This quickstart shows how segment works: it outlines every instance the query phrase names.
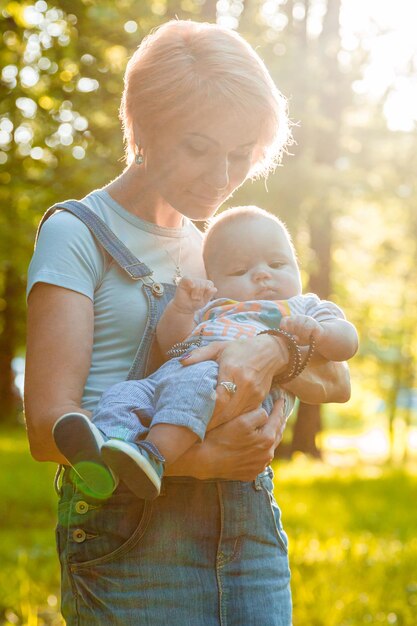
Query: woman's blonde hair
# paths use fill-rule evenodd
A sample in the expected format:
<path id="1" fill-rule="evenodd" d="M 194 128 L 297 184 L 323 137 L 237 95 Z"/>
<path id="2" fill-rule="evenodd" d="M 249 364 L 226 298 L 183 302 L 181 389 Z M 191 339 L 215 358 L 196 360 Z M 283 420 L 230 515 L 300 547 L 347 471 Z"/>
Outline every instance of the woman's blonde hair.
<path id="1" fill-rule="evenodd" d="M 135 149 L 135 132 L 137 128 L 151 137 L 166 125 L 200 112 L 223 110 L 238 117 L 243 115 L 259 121 L 260 128 L 259 145 L 261 152 L 251 174 L 256 175 L 265 174 L 276 166 L 290 137 L 285 97 L 279 92 L 263 62 L 258 55 L 242 37 L 233 31 L 214 24 L 180 20 L 172 20 L 160 26 L 144 38 L 127 65 L 120 115 L 123 126 L 127 161 L 132 161 Z"/>

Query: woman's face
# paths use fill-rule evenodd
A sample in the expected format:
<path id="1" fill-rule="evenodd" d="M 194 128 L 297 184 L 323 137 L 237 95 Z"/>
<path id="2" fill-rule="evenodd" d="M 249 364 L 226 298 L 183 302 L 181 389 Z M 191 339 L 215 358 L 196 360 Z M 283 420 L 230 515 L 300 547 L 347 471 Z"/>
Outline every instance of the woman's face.
<path id="1" fill-rule="evenodd" d="M 168 129 L 161 128 L 150 141 L 144 142 L 143 147 L 145 160 L 143 165 L 148 182 L 165 202 L 177 211 L 193 220 L 205 220 L 213 215 L 217 209 L 245 180 L 255 161 L 259 134 L 258 124 L 246 119 L 238 120 L 234 117 L 221 114 L 207 116 L 202 110 L 200 116 L 192 116 L 188 124 Z"/>

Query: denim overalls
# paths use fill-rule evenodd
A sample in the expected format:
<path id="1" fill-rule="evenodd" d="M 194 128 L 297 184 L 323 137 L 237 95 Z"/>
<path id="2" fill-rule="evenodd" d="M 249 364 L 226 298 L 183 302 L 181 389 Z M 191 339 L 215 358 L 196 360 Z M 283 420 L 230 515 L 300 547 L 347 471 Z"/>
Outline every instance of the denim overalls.
<path id="1" fill-rule="evenodd" d="M 186 477 L 169 477 L 164 479 L 161 495 L 154 501 L 138 500 L 122 483 L 108 500 L 97 501 L 80 492 L 71 478 L 71 470 L 67 467 L 63 473 L 58 510 L 57 543 L 62 575 L 62 612 L 68 626 L 291 626 L 291 597 L 286 535 L 282 527 L 279 509 L 273 496 L 272 469 L 268 469 L 251 482 L 231 481 L 212 479 L 202 481 Z M 142 378 L 158 366 L 158 359 L 155 344 L 155 330 L 158 319 L 176 289 L 173 285 L 155 283 L 147 266 L 137 260 L 96 215 L 78 202 L 70 201 L 49 209 L 41 223 L 58 208 L 68 209 L 87 225 L 100 243 L 133 280 L 141 280 L 149 304 L 147 324 L 128 378 Z"/>

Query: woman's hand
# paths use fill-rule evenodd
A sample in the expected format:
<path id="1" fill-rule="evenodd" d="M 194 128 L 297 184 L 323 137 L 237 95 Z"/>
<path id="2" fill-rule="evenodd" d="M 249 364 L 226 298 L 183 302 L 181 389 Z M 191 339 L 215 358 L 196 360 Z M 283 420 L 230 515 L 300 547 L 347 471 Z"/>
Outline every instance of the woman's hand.
<path id="1" fill-rule="evenodd" d="M 193 350 L 186 359 L 181 361 L 184 366 L 210 359 L 217 361 L 219 365 L 219 381 L 229 381 L 235 383 L 237 387 L 236 393 L 232 396 L 221 386 L 217 386 L 217 400 L 215 412 L 210 425 L 210 429 L 229 419 L 259 406 L 269 392 L 273 376 L 282 372 L 288 365 L 288 351 L 285 344 L 280 338 L 265 334 L 257 336 L 252 339 L 223 342 L 214 342 L 204 347 Z M 350 378 L 347 363 L 328 361 L 316 353 L 301 374 L 289 383 L 282 387 L 295 395 L 303 402 L 310 404 L 317 404 L 333 402 L 344 403 L 350 399 Z M 306 348 L 301 348 L 304 359 L 306 355 Z"/>
<path id="2" fill-rule="evenodd" d="M 288 360 L 288 351 L 284 343 L 278 338 L 267 335 L 260 335 L 246 340 L 222 341 L 213 342 L 206 346 L 193 350 L 187 358 L 180 361 L 185 366 L 207 360 L 213 360 L 218 362 L 219 368 L 218 382 L 227 381 L 236 384 L 236 392 L 231 395 L 222 385 L 218 384 L 216 392 L 217 396 L 215 412 L 209 426 L 210 430 L 222 423 L 240 415 L 257 409 L 270 391 L 273 377 L 287 366 Z"/>
<path id="3" fill-rule="evenodd" d="M 203 442 L 192 447 L 179 459 L 167 468 L 166 474 L 176 476 L 191 476 L 202 480 L 216 478 L 229 480 L 250 481 L 255 479 L 273 459 L 275 450 L 282 438 L 286 420 L 283 411 L 283 399 L 276 402 L 269 418 L 264 410 L 260 408 L 246 413 L 208 432 Z"/>

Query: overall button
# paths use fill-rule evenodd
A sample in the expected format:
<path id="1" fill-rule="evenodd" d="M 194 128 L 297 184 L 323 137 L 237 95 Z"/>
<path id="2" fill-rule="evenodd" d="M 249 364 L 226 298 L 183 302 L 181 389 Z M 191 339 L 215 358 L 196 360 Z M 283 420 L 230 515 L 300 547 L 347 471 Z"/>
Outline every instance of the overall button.
<path id="1" fill-rule="evenodd" d="M 87 502 L 81 500 L 77 502 L 76 501 L 75 508 L 76 513 L 81 514 L 85 514 L 88 512 L 89 508 L 89 506 Z"/>
<path id="2" fill-rule="evenodd" d="M 157 297 L 161 297 L 164 293 L 164 289 L 163 285 L 157 282 L 154 282 L 151 289 L 153 294 Z"/>
<path id="3" fill-rule="evenodd" d="M 77 529 L 73 531 L 72 535 L 75 542 L 80 543 L 84 542 L 86 539 L 86 534 L 84 530 L 82 529 Z"/>

